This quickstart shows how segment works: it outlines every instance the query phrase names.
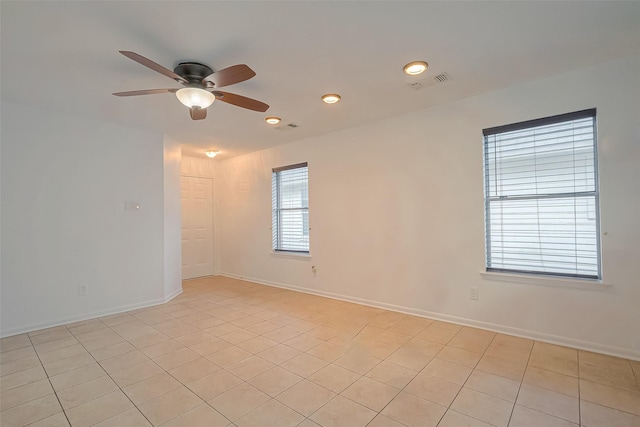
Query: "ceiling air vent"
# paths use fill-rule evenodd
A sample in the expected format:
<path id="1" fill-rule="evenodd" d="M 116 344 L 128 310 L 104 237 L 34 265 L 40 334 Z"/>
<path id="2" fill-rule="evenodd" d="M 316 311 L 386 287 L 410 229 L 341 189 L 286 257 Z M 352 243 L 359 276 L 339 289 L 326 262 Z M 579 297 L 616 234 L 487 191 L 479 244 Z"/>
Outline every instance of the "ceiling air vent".
<path id="1" fill-rule="evenodd" d="M 449 78 L 447 74 L 445 73 L 441 73 L 443 74 L 439 74 L 433 77 L 433 79 L 439 83 L 442 83 L 449 80 Z"/>
<path id="2" fill-rule="evenodd" d="M 274 128 L 275 129 L 281 131 L 288 131 L 292 129 L 299 127 L 299 125 L 293 123 L 289 123 L 289 124 L 279 126 Z"/>
<path id="3" fill-rule="evenodd" d="M 426 87 L 432 86 L 434 85 L 443 83 L 450 80 L 450 76 L 446 73 L 442 73 L 437 75 L 428 77 L 422 80 L 417 81 L 408 83 L 407 84 L 410 88 L 416 90 L 420 90 Z"/>

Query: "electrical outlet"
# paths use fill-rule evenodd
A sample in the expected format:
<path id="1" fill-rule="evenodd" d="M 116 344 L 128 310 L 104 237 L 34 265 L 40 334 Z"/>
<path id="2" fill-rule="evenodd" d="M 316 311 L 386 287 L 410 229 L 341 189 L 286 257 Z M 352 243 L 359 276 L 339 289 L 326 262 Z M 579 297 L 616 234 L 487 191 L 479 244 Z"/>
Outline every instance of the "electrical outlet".
<path id="1" fill-rule="evenodd" d="M 469 298 L 472 300 L 478 300 L 478 288 L 476 287 L 472 287 L 471 289 L 470 287 L 470 291 Z"/>
<path id="2" fill-rule="evenodd" d="M 86 296 L 88 292 L 88 289 L 86 285 L 79 285 L 78 288 L 78 296 Z"/>

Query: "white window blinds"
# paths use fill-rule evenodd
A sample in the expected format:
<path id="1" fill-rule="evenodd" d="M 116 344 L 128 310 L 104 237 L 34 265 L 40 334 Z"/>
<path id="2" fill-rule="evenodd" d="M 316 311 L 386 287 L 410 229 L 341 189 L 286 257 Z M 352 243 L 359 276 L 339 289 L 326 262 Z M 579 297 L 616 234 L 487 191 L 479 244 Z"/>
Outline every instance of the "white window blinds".
<path id="1" fill-rule="evenodd" d="M 308 190 L 308 169 L 307 162 L 273 169 L 272 174 L 272 235 L 273 249 L 277 251 L 298 252 L 309 252 Z"/>
<path id="2" fill-rule="evenodd" d="M 484 130 L 486 265 L 488 271 L 521 272 L 587 278 L 600 278 L 599 204 L 598 195 L 595 109 L 567 114 Z"/>

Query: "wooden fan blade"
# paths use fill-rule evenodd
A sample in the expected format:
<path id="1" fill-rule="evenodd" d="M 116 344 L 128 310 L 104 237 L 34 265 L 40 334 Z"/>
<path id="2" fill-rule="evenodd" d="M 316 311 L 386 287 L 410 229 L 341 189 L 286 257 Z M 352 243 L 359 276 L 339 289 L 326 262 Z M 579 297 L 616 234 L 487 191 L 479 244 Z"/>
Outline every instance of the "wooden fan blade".
<path id="1" fill-rule="evenodd" d="M 134 52 L 128 51 L 118 51 L 123 55 L 157 72 L 173 79 L 179 82 L 184 84 L 189 83 L 184 78 L 170 70 L 140 55 Z"/>
<path id="2" fill-rule="evenodd" d="M 231 93 L 218 91 L 212 92 L 218 100 L 234 105 L 244 108 L 256 111 L 263 112 L 268 111 L 269 105 L 254 99 Z"/>
<path id="3" fill-rule="evenodd" d="M 193 106 L 195 107 L 190 108 L 190 115 L 193 121 L 194 120 L 201 120 L 206 118 L 207 114 L 207 110 L 199 107 Z"/>
<path id="4" fill-rule="evenodd" d="M 131 91 L 119 92 L 113 93 L 113 95 L 118 96 L 130 96 L 147 95 L 152 94 L 169 93 L 173 93 L 177 92 L 178 89 L 151 89 L 147 90 L 141 90 Z"/>
<path id="5" fill-rule="evenodd" d="M 218 71 L 204 78 L 202 82 L 204 85 L 206 81 L 212 82 L 216 88 L 218 88 L 234 84 L 247 80 L 255 76 L 256 74 L 251 68 L 244 64 L 239 64 Z"/>

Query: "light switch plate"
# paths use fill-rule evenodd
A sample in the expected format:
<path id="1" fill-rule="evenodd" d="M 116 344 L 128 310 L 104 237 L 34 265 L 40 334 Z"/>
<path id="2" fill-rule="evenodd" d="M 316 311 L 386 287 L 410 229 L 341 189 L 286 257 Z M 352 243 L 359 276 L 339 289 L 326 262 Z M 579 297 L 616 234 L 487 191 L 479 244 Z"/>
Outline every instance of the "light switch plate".
<path id="1" fill-rule="evenodd" d="M 125 203 L 125 207 L 126 211 L 136 211 L 140 210 L 140 203 L 136 201 L 126 201 Z"/>

